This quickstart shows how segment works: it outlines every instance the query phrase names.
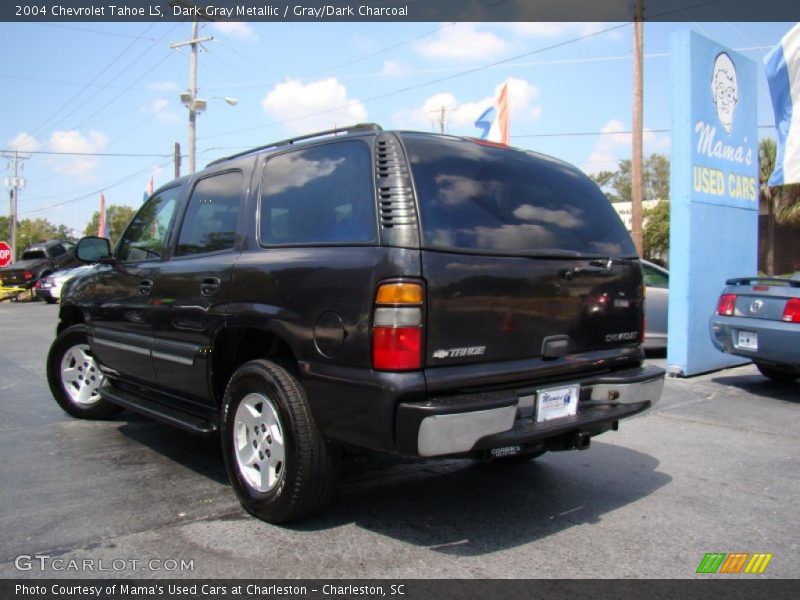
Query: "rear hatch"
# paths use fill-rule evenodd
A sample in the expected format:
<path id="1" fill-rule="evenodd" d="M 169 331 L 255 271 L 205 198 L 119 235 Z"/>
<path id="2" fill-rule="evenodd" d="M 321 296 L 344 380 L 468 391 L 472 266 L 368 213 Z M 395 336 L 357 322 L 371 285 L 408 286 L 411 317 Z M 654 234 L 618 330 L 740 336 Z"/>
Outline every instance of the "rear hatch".
<path id="1" fill-rule="evenodd" d="M 615 211 L 595 184 L 574 167 L 545 156 L 464 139 L 414 134 L 403 134 L 418 199 L 422 233 L 422 273 L 427 284 L 426 367 L 538 358 L 559 358 L 593 351 L 635 346 L 640 342 L 643 305 L 641 268 L 632 241 Z"/>

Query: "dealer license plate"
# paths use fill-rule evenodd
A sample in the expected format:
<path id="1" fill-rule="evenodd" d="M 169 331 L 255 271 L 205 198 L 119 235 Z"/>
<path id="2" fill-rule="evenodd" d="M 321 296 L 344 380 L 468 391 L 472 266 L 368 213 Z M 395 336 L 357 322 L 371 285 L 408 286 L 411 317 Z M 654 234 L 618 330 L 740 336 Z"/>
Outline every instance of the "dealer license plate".
<path id="1" fill-rule="evenodd" d="M 740 330 L 738 333 L 738 340 L 737 347 L 748 350 L 757 350 L 758 348 L 757 332 L 755 332 Z"/>
<path id="2" fill-rule="evenodd" d="M 580 388 L 579 384 L 571 386 L 545 389 L 537 391 L 536 402 L 536 422 L 539 423 L 574 415 L 576 414 Z"/>

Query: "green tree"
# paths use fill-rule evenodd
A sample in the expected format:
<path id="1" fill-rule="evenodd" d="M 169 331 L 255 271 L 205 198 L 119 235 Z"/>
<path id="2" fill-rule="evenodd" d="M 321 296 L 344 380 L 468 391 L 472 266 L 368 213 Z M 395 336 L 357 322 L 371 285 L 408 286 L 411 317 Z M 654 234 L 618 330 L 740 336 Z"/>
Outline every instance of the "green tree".
<path id="1" fill-rule="evenodd" d="M 136 211 L 131 207 L 120 205 L 109 205 L 106 209 L 106 218 L 108 226 L 109 237 L 113 247 L 119 239 L 130 221 L 133 217 Z M 99 211 L 95 211 L 90 222 L 86 227 L 84 233 L 86 235 L 98 235 L 99 221 L 100 215 Z"/>
<path id="2" fill-rule="evenodd" d="M 644 211 L 643 248 L 644 257 L 648 259 L 657 258 L 666 254 L 669 249 L 670 223 L 670 202 L 665 198 L 654 207 Z"/>
<path id="3" fill-rule="evenodd" d="M 654 153 L 645 159 L 643 164 L 644 186 L 644 200 L 663 200 L 669 198 L 669 159 L 663 154 Z M 632 200 L 631 181 L 631 163 L 629 159 L 619 161 L 617 171 L 602 171 L 590 176 L 604 192 L 611 202 L 628 202 Z"/>
<path id="4" fill-rule="evenodd" d="M 769 186 L 768 181 L 776 165 L 777 144 L 773 138 L 764 138 L 759 144 L 759 204 L 766 207 L 767 223 L 765 247 L 766 251 L 764 269 L 771 274 L 776 273 L 776 264 L 774 252 L 774 248 L 776 241 L 776 224 L 796 227 L 800 226 L 800 184 L 793 184 L 781 186 Z"/>
<path id="5" fill-rule="evenodd" d="M 45 218 L 39 218 L 37 219 L 25 219 L 17 223 L 16 250 L 16 256 L 19 256 L 23 249 L 31 245 L 48 240 L 59 238 L 59 232 L 58 227 Z"/>

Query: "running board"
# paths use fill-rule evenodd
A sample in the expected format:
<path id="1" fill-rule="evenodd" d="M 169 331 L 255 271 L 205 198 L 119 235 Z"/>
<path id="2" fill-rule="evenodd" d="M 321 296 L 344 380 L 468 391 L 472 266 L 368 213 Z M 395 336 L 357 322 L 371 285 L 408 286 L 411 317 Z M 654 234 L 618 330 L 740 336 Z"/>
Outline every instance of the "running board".
<path id="1" fill-rule="evenodd" d="M 219 429 L 216 421 L 169 406 L 163 404 L 118 388 L 106 383 L 99 390 L 101 397 L 111 403 L 178 428 L 200 435 L 209 435 L 214 433 Z"/>

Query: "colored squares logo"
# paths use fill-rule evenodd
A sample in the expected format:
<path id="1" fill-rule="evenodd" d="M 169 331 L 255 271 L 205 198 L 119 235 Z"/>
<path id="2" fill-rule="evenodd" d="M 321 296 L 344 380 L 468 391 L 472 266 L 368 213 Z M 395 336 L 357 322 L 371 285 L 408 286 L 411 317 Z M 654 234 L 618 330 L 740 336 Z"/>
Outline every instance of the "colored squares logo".
<path id="1" fill-rule="evenodd" d="M 696 572 L 703 574 L 737 574 L 741 573 L 752 574 L 763 574 L 774 554 L 770 553 L 707 553 L 697 568 Z"/>

